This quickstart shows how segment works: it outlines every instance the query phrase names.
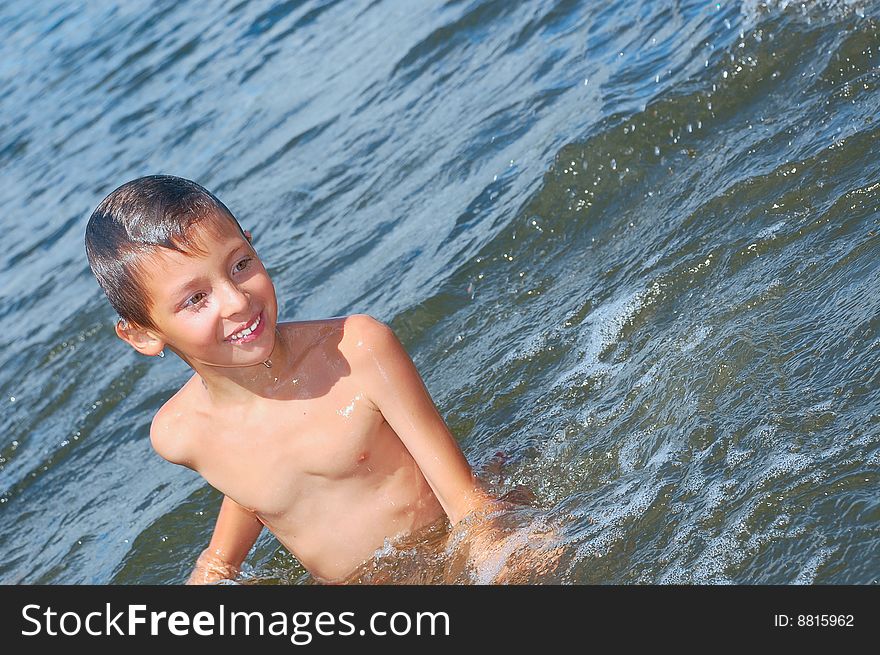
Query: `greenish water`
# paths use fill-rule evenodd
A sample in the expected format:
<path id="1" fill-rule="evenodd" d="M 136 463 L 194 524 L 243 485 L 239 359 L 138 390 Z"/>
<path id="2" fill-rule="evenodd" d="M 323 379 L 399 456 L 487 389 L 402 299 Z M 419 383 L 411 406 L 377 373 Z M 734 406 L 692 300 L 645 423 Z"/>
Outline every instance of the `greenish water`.
<path id="1" fill-rule="evenodd" d="M 876 583 L 880 566 L 880 388 L 879 160 L 880 4 L 868 2 L 417 2 L 230 2 L 207 13 L 201 3 L 11 3 L 0 6 L 0 204 L 8 251 L 0 291 L 0 581 L 7 583 L 174 583 L 182 581 L 210 536 L 220 497 L 196 475 L 164 462 L 149 449 L 148 430 L 153 413 L 188 377 L 181 361 L 142 359 L 113 336 L 112 312 L 88 270 L 81 240 L 89 213 L 106 193 L 132 177 L 161 171 L 195 179 L 217 193 L 251 231 L 274 278 L 284 320 L 304 320 L 364 311 L 393 325 L 469 459 L 502 492 L 526 484 L 543 510 L 509 517 L 513 537 L 552 524 L 563 556 L 556 571 L 535 573 L 528 583 Z M 310 582 L 295 560 L 264 532 L 244 576 L 256 582 Z M 381 561 L 392 570 L 423 557 L 417 549 L 386 552 Z M 460 571 L 459 581 L 484 581 L 477 572 Z M 508 457 L 500 472 L 491 462 L 499 450 Z"/>

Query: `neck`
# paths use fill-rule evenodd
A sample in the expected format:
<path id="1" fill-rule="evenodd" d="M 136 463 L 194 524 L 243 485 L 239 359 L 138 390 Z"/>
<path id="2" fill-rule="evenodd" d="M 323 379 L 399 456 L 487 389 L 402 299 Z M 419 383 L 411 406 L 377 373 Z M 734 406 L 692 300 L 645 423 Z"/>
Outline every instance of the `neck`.
<path id="1" fill-rule="evenodd" d="M 253 365 L 241 367 L 220 367 L 189 360 L 180 353 L 177 353 L 199 376 L 212 401 L 225 404 L 247 404 L 257 397 L 268 398 L 276 397 L 279 391 L 292 374 L 291 348 L 276 328 L 274 347 L 267 361 Z"/>

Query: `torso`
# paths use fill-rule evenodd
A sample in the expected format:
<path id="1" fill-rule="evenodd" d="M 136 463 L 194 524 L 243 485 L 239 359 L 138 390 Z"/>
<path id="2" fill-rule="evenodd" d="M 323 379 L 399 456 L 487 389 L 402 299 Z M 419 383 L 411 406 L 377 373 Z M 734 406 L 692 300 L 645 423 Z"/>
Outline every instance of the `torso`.
<path id="1" fill-rule="evenodd" d="M 345 318 L 279 324 L 279 335 L 290 343 L 297 359 L 293 379 L 279 381 L 279 398 L 261 398 L 246 412 L 212 407 L 198 376 L 188 382 L 174 400 L 186 407 L 202 409 L 191 411 L 187 438 L 198 455 L 194 468 L 214 487 L 253 513 L 314 576 L 325 581 L 341 580 L 382 546 L 385 539 L 405 534 L 437 520 L 444 512 L 412 457 L 362 387 L 354 353 L 356 335 L 345 333 Z"/>

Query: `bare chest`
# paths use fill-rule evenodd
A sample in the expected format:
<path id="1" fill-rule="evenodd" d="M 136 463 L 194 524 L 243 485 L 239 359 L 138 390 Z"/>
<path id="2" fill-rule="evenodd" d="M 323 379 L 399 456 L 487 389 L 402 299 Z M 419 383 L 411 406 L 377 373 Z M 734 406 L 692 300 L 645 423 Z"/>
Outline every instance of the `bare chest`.
<path id="1" fill-rule="evenodd" d="M 208 455 L 200 462 L 199 471 L 213 486 L 243 506 L 269 518 L 285 516 L 301 498 L 313 496 L 315 491 L 330 484 L 368 477 L 376 473 L 377 461 L 382 461 L 384 452 L 402 446 L 382 416 L 361 393 L 340 391 L 317 399 L 274 401 L 267 404 L 264 410 L 236 424 L 229 421 L 218 421 L 205 437 Z"/>

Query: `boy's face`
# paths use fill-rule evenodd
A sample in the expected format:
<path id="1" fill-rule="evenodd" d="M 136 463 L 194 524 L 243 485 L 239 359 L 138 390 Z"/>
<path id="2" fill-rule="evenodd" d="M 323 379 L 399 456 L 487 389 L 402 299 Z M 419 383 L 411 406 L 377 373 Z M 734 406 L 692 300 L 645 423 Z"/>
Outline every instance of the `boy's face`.
<path id="1" fill-rule="evenodd" d="M 123 337 L 144 354 L 155 354 L 165 345 L 182 355 L 192 364 L 198 363 L 223 367 L 241 367 L 259 364 L 269 358 L 274 347 L 277 316 L 277 302 L 273 284 L 261 262 L 248 242 L 226 217 L 209 217 L 193 227 L 198 245 L 206 254 L 187 254 L 163 249 L 144 262 L 145 276 L 141 283 L 152 304 L 150 315 L 157 329 L 145 331 L 151 339 L 149 347 L 140 347 L 127 338 Z M 211 220 L 210 230 L 204 225 Z"/>

